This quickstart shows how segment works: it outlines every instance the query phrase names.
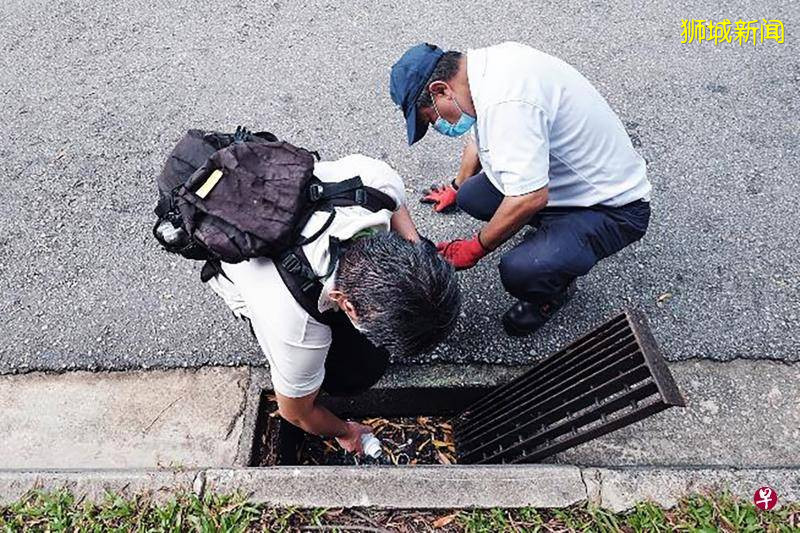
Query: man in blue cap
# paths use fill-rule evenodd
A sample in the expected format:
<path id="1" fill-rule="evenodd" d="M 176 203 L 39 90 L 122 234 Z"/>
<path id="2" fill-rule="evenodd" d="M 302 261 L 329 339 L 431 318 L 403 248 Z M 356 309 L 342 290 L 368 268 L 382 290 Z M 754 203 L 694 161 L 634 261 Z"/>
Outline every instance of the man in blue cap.
<path id="1" fill-rule="evenodd" d="M 574 293 L 576 278 L 586 274 L 596 263 L 640 239 L 646 232 L 650 215 L 650 184 L 646 175 L 645 161 L 634 149 L 621 121 L 591 83 L 569 64 L 542 52 L 514 42 L 459 53 L 423 43 L 409 49 L 392 67 L 390 83 L 391 98 L 404 111 L 409 145 L 421 140 L 430 125 L 441 134 L 455 138 L 471 131 L 472 137 L 464 148 L 458 174 L 449 184 L 433 188 L 421 201 L 432 203 L 438 213 L 454 206 L 487 223 L 472 239 L 458 239 L 438 244 L 439 252 L 459 270 L 471 267 L 527 225 L 533 226 L 520 243 L 502 255 L 499 267 L 502 284 L 518 301 L 502 316 L 505 330 L 516 337 L 529 334 L 541 327 Z"/>

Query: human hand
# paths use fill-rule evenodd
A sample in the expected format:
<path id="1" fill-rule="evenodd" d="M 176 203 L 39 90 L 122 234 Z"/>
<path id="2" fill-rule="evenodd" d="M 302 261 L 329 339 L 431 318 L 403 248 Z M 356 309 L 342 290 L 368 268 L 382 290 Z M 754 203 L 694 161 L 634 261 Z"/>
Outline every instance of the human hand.
<path id="1" fill-rule="evenodd" d="M 475 266 L 480 259 L 490 252 L 484 248 L 479 239 L 479 234 L 473 238 L 468 240 L 461 239 L 457 239 L 450 241 L 441 242 L 437 244 L 437 251 L 458 270 L 463 270 Z"/>
<path id="2" fill-rule="evenodd" d="M 347 433 L 341 437 L 336 437 L 336 440 L 341 447 L 348 452 L 360 455 L 363 454 L 363 450 L 361 440 L 361 434 L 372 433 L 373 431 L 370 427 L 353 421 L 346 421 Z"/>
<path id="3" fill-rule="evenodd" d="M 434 210 L 437 212 L 441 212 L 452 209 L 456 203 L 457 192 L 455 187 L 451 184 L 437 186 L 433 184 L 430 189 L 424 192 L 425 196 L 419 201 L 422 203 L 434 204 Z"/>

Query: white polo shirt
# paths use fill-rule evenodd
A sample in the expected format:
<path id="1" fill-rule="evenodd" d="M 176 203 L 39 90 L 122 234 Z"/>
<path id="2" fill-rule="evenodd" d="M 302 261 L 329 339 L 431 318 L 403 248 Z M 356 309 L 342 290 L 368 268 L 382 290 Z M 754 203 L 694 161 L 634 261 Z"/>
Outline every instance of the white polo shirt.
<path id="1" fill-rule="evenodd" d="M 651 186 L 647 178 L 644 160 L 634 149 L 622 123 L 606 101 L 584 76 L 564 61 L 522 44 L 510 42 L 486 48 L 469 50 L 467 54 L 467 75 L 477 118 L 473 131 L 479 148 L 479 157 L 487 178 L 506 196 L 523 195 L 548 185 L 548 206 L 588 206 L 600 204 L 618 206 L 640 199 L 649 200 Z"/>
<path id="2" fill-rule="evenodd" d="M 320 387 L 325 375 L 325 360 L 332 340 L 330 328 L 310 316 L 293 297 L 283 282 L 272 260 L 265 258 L 256 258 L 236 264 L 222 263 L 223 269 L 230 281 L 221 275 L 211 279 L 208 284 L 226 303 L 237 317 L 246 316 L 250 321 L 260 346 L 267 358 L 275 391 L 287 397 L 301 397 L 312 393 Z M 316 162 L 314 173 L 321 181 L 338 182 L 359 175 L 364 184 L 378 189 L 390 196 L 398 206 L 405 205 L 405 192 L 401 177 L 387 163 L 358 154 L 354 154 L 335 161 Z M 332 224 L 320 237 L 303 248 L 313 268 L 320 276 L 327 271 L 329 260 L 328 246 L 330 235 L 345 240 L 362 230 L 370 228 L 389 232 L 392 213 L 385 209 L 374 213 L 360 206 L 336 207 L 337 213 Z M 319 304 L 320 311 L 338 308 L 328 295 L 334 287 L 335 279 L 332 275 L 324 283 Z M 322 226 L 329 216 L 325 211 L 313 214 L 302 234 L 311 235 Z"/>

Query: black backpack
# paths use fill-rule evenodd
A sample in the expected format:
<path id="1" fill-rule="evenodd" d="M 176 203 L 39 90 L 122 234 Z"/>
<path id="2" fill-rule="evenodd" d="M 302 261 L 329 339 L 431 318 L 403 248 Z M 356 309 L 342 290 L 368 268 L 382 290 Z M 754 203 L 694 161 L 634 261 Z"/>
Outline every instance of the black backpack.
<path id="1" fill-rule="evenodd" d="M 329 313 L 319 313 L 317 305 L 323 279 L 333 272 L 344 244 L 331 236 L 329 244 L 331 258 L 328 272 L 319 276 L 313 271 L 301 247 L 315 240 L 330 227 L 336 215 L 335 207 L 360 205 L 374 212 L 384 209 L 395 210 L 395 202 L 383 192 L 363 185 L 359 176 L 335 183 L 324 183 L 313 175 L 314 162 L 320 155 L 284 141 L 267 132 L 251 133 L 240 126 L 234 134 L 189 130 L 171 152 L 158 178 L 159 198 L 155 211 L 158 218 L 152 232 L 164 249 L 190 259 L 206 261 L 200 276 L 203 282 L 222 272 L 220 262 L 236 263 L 255 257 L 272 258 L 286 286 L 307 312 L 322 322 L 329 323 L 332 318 Z M 321 210 L 330 212 L 326 222 L 314 235 L 303 237 L 301 233 L 312 214 Z"/>

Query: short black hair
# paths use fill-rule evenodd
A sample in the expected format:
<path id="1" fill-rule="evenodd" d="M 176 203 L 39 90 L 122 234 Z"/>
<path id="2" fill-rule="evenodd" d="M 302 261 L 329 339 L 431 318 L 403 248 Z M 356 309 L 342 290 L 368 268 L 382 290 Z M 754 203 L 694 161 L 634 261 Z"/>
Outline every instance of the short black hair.
<path id="1" fill-rule="evenodd" d="M 396 357 L 403 358 L 416 355 L 429 349 L 449 335 L 454 328 L 460 312 L 461 298 L 458 283 L 453 267 L 439 256 L 434 247 L 423 241 L 413 243 L 393 232 L 383 232 L 372 236 L 357 239 L 348 247 L 340 259 L 336 277 L 336 287 L 344 293 L 355 308 L 359 325 L 364 327 L 366 336 L 376 345 L 385 347 Z"/>
<path id="2" fill-rule="evenodd" d="M 457 51 L 447 51 L 438 60 L 431 75 L 426 82 L 416 101 L 417 108 L 430 107 L 433 105 L 432 96 L 428 88 L 432 82 L 439 81 L 449 82 L 459 70 L 462 53 Z"/>

